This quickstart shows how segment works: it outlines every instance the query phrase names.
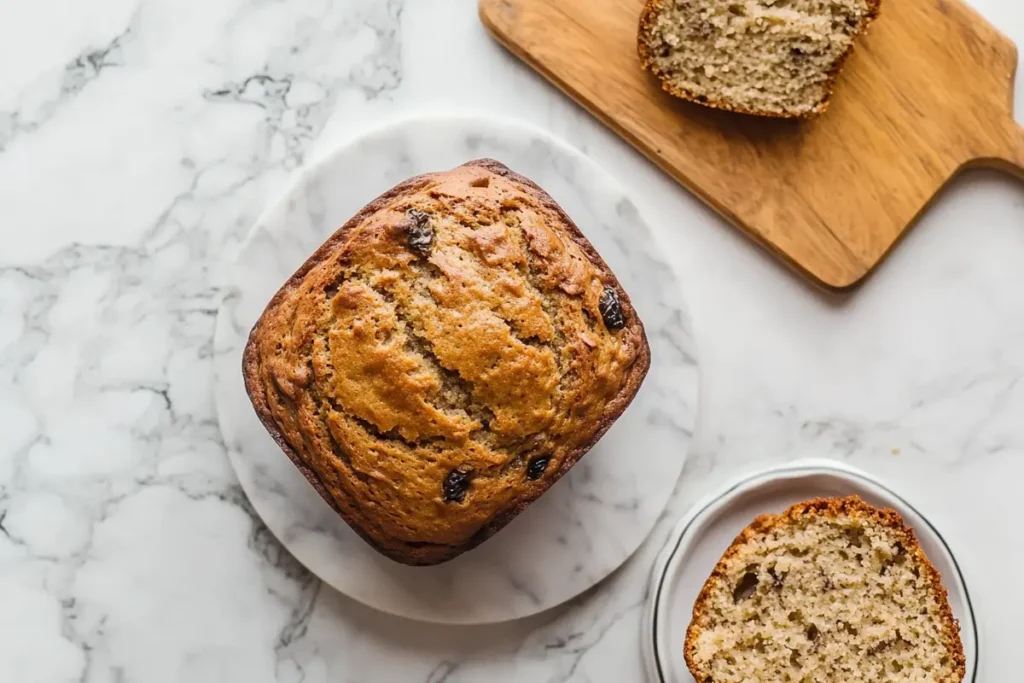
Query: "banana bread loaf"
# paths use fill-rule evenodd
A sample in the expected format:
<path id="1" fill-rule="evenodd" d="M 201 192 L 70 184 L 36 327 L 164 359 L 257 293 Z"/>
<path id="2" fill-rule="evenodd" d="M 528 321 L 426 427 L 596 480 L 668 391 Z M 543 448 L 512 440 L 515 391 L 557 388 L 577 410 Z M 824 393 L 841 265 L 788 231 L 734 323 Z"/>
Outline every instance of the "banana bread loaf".
<path id="1" fill-rule="evenodd" d="M 781 515 L 761 515 L 737 537 L 715 568 L 696 601 L 685 644 L 685 657 L 690 670 L 698 683 L 745 683 L 751 681 L 855 683 L 882 681 L 930 683 L 960 683 L 966 670 L 960 634 L 938 572 L 923 553 L 913 533 L 894 510 L 873 508 L 856 497 L 838 499 L 818 499 L 794 505 Z"/>
<path id="2" fill-rule="evenodd" d="M 878 15 L 880 0 L 648 0 L 641 16 L 638 43 L 642 65 L 660 79 L 665 92 L 708 106 L 745 113 L 782 118 L 807 117 L 825 112 L 834 81 L 857 38 Z"/>
<path id="3" fill-rule="evenodd" d="M 275 295 L 252 330 L 243 357 L 244 382 L 256 412 L 274 439 L 325 500 L 374 548 L 401 564 L 426 565 L 449 560 L 493 535 L 566 473 L 599 439 L 634 398 L 649 368 L 650 354 L 643 327 L 624 289 L 573 222 L 543 189 L 493 160 L 478 160 L 448 171 L 411 178 L 372 202 L 333 234 Z"/>

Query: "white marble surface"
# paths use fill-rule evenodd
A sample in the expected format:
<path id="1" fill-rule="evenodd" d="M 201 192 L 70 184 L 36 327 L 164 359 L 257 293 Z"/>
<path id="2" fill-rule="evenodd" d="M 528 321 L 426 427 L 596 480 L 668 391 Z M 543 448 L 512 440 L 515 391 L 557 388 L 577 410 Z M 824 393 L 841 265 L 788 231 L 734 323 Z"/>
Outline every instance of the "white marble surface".
<path id="1" fill-rule="evenodd" d="M 254 518 L 228 465 L 213 412 L 211 341 L 223 262 L 295 166 L 376 116 L 439 106 L 489 111 L 524 118 L 566 138 L 627 183 L 664 240 L 689 296 L 702 364 L 702 398 L 694 448 L 669 515 L 678 516 L 707 489 L 754 465 L 809 455 L 843 458 L 905 489 L 959 549 L 977 602 L 988 681 L 1014 681 L 1019 672 L 1019 615 L 1024 609 L 1024 535 L 1018 522 L 1024 455 L 1024 186 L 994 173 L 972 172 L 955 182 L 873 278 L 853 298 L 828 298 L 807 288 L 490 41 L 478 24 L 472 0 L 95 0 L 37 0 L 0 5 L 0 528 L 0 680 L 86 683 L 400 681 L 436 683 L 633 681 L 640 677 L 639 618 L 660 531 L 609 581 L 559 611 L 498 627 L 425 627 L 372 611 L 323 587 L 289 557 Z M 1024 6 L 1013 0 L 975 0 L 978 9 L 1019 43 L 1024 43 Z M 1017 111 L 1024 110 L 1024 87 L 1018 86 Z"/>
<path id="2" fill-rule="evenodd" d="M 334 589 L 369 606 L 396 616 L 447 624 L 493 623 L 526 617 L 548 610 L 590 589 L 628 559 L 655 526 L 674 491 L 691 442 L 696 418 L 698 375 L 690 318 L 680 285 L 652 230 L 620 184 L 598 165 L 540 129 L 502 118 L 445 114 L 402 118 L 348 141 L 302 173 L 259 219 L 227 274 L 214 337 L 216 412 L 228 455 L 248 500 L 265 524 L 299 562 Z M 431 567 L 407 567 L 387 559 L 368 546 L 324 501 L 270 437 L 252 408 L 241 378 L 242 353 L 253 326 L 276 291 L 335 230 L 371 200 L 411 176 L 454 167 L 476 158 L 495 158 L 540 184 L 569 214 L 620 279 L 643 320 L 651 351 L 651 367 L 637 396 L 600 442 L 539 500 L 483 545 L 449 562 Z"/>

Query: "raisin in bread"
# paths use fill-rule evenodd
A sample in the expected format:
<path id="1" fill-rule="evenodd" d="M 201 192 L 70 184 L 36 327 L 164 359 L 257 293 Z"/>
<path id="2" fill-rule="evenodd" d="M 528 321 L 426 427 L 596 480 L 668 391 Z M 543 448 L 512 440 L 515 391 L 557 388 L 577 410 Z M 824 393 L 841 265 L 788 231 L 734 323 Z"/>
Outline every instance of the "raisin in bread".
<path id="1" fill-rule="evenodd" d="M 490 537 L 565 474 L 598 440 L 634 398 L 649 367 L 649 349 L 643 327 L 625 291 L 574 223 L 540 187 L 495 161 L 481 159 L 449 171 L 411 178 L 369 204 L 328 239 L 274 296 L 252 331 L 243 358 L 244 382 L 257 414 L 272 436 L 321 495 L 371 546 L 400 563 L 424 565 L 448 560 Z"/>
<path id="2" fill-rule="evenodd" d="M 857 36 L 865 31 L 878 12 L 880 0 L 648 0 L 641 17 L 638 44 L 642 65 L 660 79 L 664 90 L 676 96 L 717 108 L 772 117 L 808 117 L 825 111 L 834 81 Z"/>
<path id="3" fill-rule="evenodd" d="M 937 570 L 931 565 L 912 532 L 895 511 L 875 509 L 855 497 L 840 499 L 819 499 L 795 505 L 780 515 L 762 515 L 740 534 L 720 560 L 697 599 L 685 643 L 685 659 L 697 683 L 747 683 L 755 681 L 778 683 L 853 683 L 891 681 L 910 683 L 959 683 L 964 676 L 965 662 L 959 632 Z"/>

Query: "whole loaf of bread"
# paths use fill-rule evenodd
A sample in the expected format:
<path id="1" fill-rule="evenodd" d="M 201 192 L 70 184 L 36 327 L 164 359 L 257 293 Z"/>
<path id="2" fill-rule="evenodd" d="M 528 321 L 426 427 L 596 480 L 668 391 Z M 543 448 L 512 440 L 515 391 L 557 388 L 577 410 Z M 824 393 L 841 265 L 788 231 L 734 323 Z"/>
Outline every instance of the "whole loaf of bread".
<path id="1" fill-rule="evenodd" d="M 445 172 L 411 178 L 372 202 L 331 236 L 274 296 L 252 331 L 243 358 L 244 382 L 257 414 L 275 440 L 325 500 L 374 548 L 400 563 L 423 565 L 447 561 L 493 535 L 559 479 L 591 448 L 635 397 L 651 361 L 643 326 L 614 275 L 562 209 L 539 187 L 494 160 L 479 160 Z"/>

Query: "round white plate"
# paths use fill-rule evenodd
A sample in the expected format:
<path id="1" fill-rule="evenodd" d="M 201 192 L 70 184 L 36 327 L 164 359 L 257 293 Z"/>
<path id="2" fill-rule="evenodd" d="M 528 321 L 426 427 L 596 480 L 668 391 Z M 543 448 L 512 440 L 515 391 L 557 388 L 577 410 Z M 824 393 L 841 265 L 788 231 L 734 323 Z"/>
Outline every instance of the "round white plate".
<path id="1" fill-rule="evenodd" d="M 689 318 L 679 284 L 652 232 L 620 185 L 581 153 L 541 131 L 521 124 L 474 117 L 437 117 L 396 123 L 348 143 L 303 173 L 281 199 L 262 216 L 228 275 L 229 289 L 217 320 L 215 394 L 220 425 L 232 464 L 252 504 L 269 528 L 298 560 L 335 589 L 376 609 L 409 618 L 444 623 L 487 623 L 519 618 L 554 607 L 595 585 L 624 562 L 650 532 L 674 488 L 687 454 L 696 415 L 697 375 Z M 652 367 L 635 401 L 597 446 L 546 494 L 492 539 L 447 564 L 423 568 L 407 567 L 388 560 L 367 546 L 327 505 L 275 445 L 254 414 L 243 387 L 240 357 L 248 332 L 275 291 L 333 231 L 368 202 L 409 176 L 453 167 L 479 157 L 492 157 L 538 182 L 564 207 L 616 273 L 645 323 L 652 353 Z"/>
<path id="2" fill-rule="evenodd" d="M 794 503 L 812 498 L 857 495 L 872 505 L 895 509 L 914 530 L 929 559 L 941 573 L 954 616 L 959 620 L 966 661 L 965 683 L 973 682 L 977 673 L 979 641 L 974 612 L 962 573 L 946 541 L 929 521 L 902 497 L 869 475 L 839 462 L 827 460 L 804 460 L 772 468 L 743 478 L 694 506 L 669 538 L 654 567 L 651 593 L 642 622 L 644 655 L 650 681 L 657 683 L 693 683 L 683 657 L 683 643 L 696 597 L 721 556 L 741 530 L 760 514 L 780 512 Z"/>

